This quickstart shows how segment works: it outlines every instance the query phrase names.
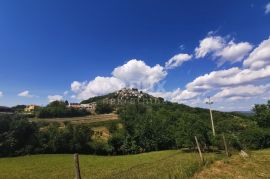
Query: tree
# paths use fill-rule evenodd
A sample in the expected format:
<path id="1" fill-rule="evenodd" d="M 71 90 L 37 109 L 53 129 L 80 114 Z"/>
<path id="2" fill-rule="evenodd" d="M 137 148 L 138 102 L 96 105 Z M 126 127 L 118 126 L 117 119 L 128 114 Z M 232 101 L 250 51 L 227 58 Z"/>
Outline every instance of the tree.
<path id="1" fill-rule="evenodd" d="M 185 114 L 182 119 L 178 121 L 176 128 L 176 134 L 175 132 L 176 137 L 176 141 L 177 147 L 182 148 L 182 147 L 187 148 L 193 148 L 195 145 L 194 136 L 197 136 L 198 140 L 199 138 L 200 143 L 204 144 L 205 146 L 209 146 L 210 144 L 210 138 L 209 133 L 211 130 L 206 124 L 195 115 L 191 114 Z"/>
<path id="2" fill-rule="evenodd" d="M 255 112 L 255 119 L 259 127 L 265 128 L 269 128 L 270 126 L 270 100 L 266 103 L 268 104 L 256 104 L 254 108 L 253 107 L 253 111 Z"/>
<path id="3" fill-rule="evenodd" d="M 123 130 L 119 130 L 121 131 L 118 131 L 112 134 L 112 135 L 108 142 L 113 148 L 113 152 L 116 154 L 123 154 L 124 152 L 122 146 L 124 145 L 125 139 L 124 131 Z"/>
<path id="4" fill-rule="evenodd" d="M 270 146 L 270 129 L 256 128 L 251 128 L 244 131 L 240 135 L 240 140 L 242 144 L 244 144 L 245 147 L 252 149 L 269 148 Z"/>
<path id="5" fill-rule="evenodd" d="M 105 114 L 112 113 L 113 112 L 113 108 L 110 104 L 98 103 L 96 107 L 96 110 L 95 110 L 97 114 Z"/>

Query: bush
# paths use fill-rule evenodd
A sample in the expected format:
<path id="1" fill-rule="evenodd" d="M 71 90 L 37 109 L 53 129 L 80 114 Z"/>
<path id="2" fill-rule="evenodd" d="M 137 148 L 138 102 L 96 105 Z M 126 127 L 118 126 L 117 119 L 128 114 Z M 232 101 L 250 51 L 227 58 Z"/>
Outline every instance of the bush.
<path id="1" fill-rule="evenodd" d="M 263 128 L 270 128 L 270 99 L 267 104 L 256 104 L 254 108 L 253 107 L 253 111 L 255 112 L 255 119 L 259 126 Z"/>
<path id="2" fill-rule="evenodd" d="M 116 154 L 123 154 L 124 152 L 122 147 L 123 147 L 125 140 L 125 138 L 124 131 L 120 130 L 121 131 L 118 131 L 112 134 L 112 135 L 108 142 L 112 147 L 113 149 L 113 153 Z"/>
<path id="3" fill-rule="evenodd" d="M 270 128 L 267 129 L 263 128 L 253 128 L 243 131 L 240 135 L 240 137 L 239 137 L 242 144 L 243 145 L 247 148 L 251 149 L 255 149 L 268 148 L 270 147 Z"/>
<path id="4" fill-rule="evenodd" d="M 95 154 L 102 155 L 111 154 L 113 149 L 112 148 L 106 141 L 102 140 L 97 140 L 89 142 L 89 145 L 91 149 L 94 153 Z"/>
<path id="5" fill-rule="evenodd" d="M 30 153 L 32 153 L 35 148 L 38 144 L 38 140 L 37 140 L 36 136 L 38 129 L 35 123 L 29 123 L 24 116 L 16 115 L 1 115 L 0 118 L 0 156 L 7 156 L 22 155 Z"/>
<path id="6" fill-rule="evenodd" d="M 113 108 L 110 104 L 98 103 L 96 107 L 96 110 L 95 110 L 97 114 L 108 114 L 113 112 Z"/>

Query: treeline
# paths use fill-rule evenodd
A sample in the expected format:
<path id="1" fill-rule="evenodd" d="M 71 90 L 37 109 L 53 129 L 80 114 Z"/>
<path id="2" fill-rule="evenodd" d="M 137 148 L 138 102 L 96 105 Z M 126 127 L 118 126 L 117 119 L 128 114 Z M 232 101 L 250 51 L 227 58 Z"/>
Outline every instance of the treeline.
<path id="1" fill-rule="evenodd" d="M 109 145 L 102 141 L 96 141 L 91 139 L 91 132 L 90 128 L 84 125 L 73 125 L 69 123 L 65 123 L 65 127 L 61 129 L 58 123 L 52 123 L 48 125 L 44 125 L 43 123 L 37 123 L 29 122 L 24 116 L 20 115 L 12 115 L 4 114 L 0 116 L 0 157 L 9 156 L 14 156 L 30 154 L 53 153 L 71 153 L 78 152 L 88 154 L 108 154 L 113 149 L 110 149 Z"/>
<path id="2" fill-rule="evenodd" d="M 27 115 L 28 117 L 47 118 L 54 118 L 73 117 L 78 117 L 85 116 L 90 114 L 90 112 L 85 109 L 81 109 L 73 108 L 68 107 L 68 101 L 53 101 L 46 106 L 44 107 L 36 107 L 33 111 L 32 113 Z M 16 113 L 20 113 L 25 114 L 23 113 L 25 106 L 23 108 L 23 105 L 19 105 L 21 106 L 17 106 L 13 107 L 13 108 Z"/>
<path id="3" fill-rule="evenodd" d="M 0 156 L 9 156 L 39 153 L 72 153 L 76 152 L 94 154 L 125 154 L 138 153 L 158 150 L 186 148 L 193 149 L 195 145 L 194 136 L 196 135 L 204 151 L 213 146 L 223 148 L 221 141 L 221 135 L 224 134 L 230 147 L 237 149 L 248 148 L 253 149 L 257 149 L 270 147 L 270 101 L 267 105 L 256 105 L 254 108 L 255 115 L 251 117 L 242 116 L 235 113 L 213 112 L 217 136 L 213 138 L 209 116 L 209 111 L 205 109 L 193 108 L 183 105 L 170 103 L 157 105 L 132 105 L 124 106 L 118 110 L 123 128 L 119 128 L 114 125 L 110 126 L 111 136 L 108 141 L 92 139 L 91 128 L 84 125 L 77 125 L 66 123 L 64 127 L 57 124 L 53 124 L 45 125 L 41 123 L 36 123 L 30 122 L 24 117 L 20 115 L 0 115 Z"/>
<path id="4" fill-rule="evenodd" d="M 270 147 L 270 127 L 269 123 L 270 107 L 269 101 L 267 105 L 256 105 L 254 111 L 256 115 L 253 117 L 248 117 L 243 115 L 239 115 L 235 113 L 227 113 L 215 111 L 213 113 L 217 137 L 213 137 L 209 113 L 209 110 L 197 108 L 193 108 L 183 105 L 170 103 L 166 105 L 154 105 L 150 106 L 132 105 L 124 108 L 119 111 L 122 120 L 125 127 L 125 133 L 122 141 L 122 145 L 116 150 L 120 153 L 124 153 L 128 152 L 135 153 L 143 151 L 148 151 L 178 148 L 184 148 L 193 149 L 195 146 L 194 136 L 197 136 L 204 150 L 208 150 L 209 148 L 214 146 L 219 148 L 223 148 L 222 137 L 223 133 L 226 136 L 229 146 L 235 149 L 242 149 L 244 148 L 257 149 Z"/>
<path id="5" fill-rule="evenodd" d="M 59 101 L 55 101 L 53 102 L 52 102 L 45 107 L 42 107 L 36 110 L 35 113 L 38 118 L 53 118 L 70 117 L 78 117 L 88 115 L 91 113 L 84 109 L 80 109 L 72 108 L 67 107 L 68 103 L 68 102 Z"/>

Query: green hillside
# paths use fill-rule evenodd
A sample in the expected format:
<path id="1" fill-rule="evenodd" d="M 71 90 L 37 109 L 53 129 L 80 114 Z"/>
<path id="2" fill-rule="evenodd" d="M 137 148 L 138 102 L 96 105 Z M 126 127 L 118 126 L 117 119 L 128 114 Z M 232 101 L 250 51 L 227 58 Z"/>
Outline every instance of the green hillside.
<path id="1" fill-rule="evenodd" d="M 136 102 L 145 103 L 159 103 L 164 102 L 164 99 L 160 97 L 155 97 L 151 95 L 137 89 L 133 88 L 132 89 L 126 88 L 124 88 L 120 90 L 106 95 L 93 97 L 82 101 L 81 104 L 93 103 L 94 102 L 98 103 L 102 103 L 106 102 L 111 103 L 113 99 L 115 105 L 119 105 L 128 103 L 132 103 Z"/>

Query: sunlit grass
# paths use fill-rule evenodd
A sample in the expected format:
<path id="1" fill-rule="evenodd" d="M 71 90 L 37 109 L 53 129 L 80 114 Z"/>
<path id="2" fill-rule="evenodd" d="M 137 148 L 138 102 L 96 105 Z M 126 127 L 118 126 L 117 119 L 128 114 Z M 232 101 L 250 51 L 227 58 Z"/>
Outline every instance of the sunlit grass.
<path id="1" fill-rule="evenodd" d="M 204 170 L 200 173 L 194 176 L 194 178 L 199 179 L 209 178 L 214 179 L 224 178 L 225 179 L 238 178 L 249 179 L 262 178 L 269 179 L 270 177 L 270 149 L 266 150 L 262 150 L 249 152 L 251 153 L 250 157 L 246 159 L 241 158 L 240 156 L 236 154 L 229 158 L 223 160 L 217 161 L 210 167 L 209 168 Z"/>
<path id="2" fill-rule="evenodd" d="M 201 168 L 201 166 L 197 153 L 184 153 L 180 151 L 172 150 L 168 151 L 163 151 L 140 154 L 136 155 L 116 156 L 104 156 L 84 155 L 80 155 L 81 174 L 83 178 L 173 178 L 185 178 L 192 175 Z M 38 155 L 8 158 L 4 158 L 0 159 L 0 178 L 20 178 L 25 179 L 40 178 L 38 179 L 47 178 L 74 178 L 74 170 L 73 155 L 67 154 L 54 154 L 52 155 Z M 206 154 L 207 161 L 212 161 L 216 159 L 216 154 Z"/>

